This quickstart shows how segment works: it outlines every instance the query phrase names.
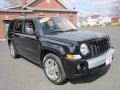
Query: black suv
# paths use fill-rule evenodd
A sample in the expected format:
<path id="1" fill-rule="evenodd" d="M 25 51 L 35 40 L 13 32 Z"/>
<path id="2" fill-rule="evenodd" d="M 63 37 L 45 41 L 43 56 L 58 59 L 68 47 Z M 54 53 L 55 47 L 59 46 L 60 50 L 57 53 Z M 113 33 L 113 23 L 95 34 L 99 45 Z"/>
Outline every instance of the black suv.
<path id="1" fill-rule="evenodd" d="M 68 20 L 64 18 L 60 17 L 33 17 L 28 16 L 24 17 L 20 17 L 12 21 L 9 27 L 8 34 L 8 43 L 12 57 L 15 58 L 22 56 L 38 64 L 42 67 L 43 67 L 44 71 L 45 74 L 50 81 L 56 84 L 60 84 L 64 82 L 66 79 L 70 79 L 79 76 L 83 75 L 87 75 L 103 69 L 111 63 L 113 59 L 113 55 L 115 51 L 115 50 L 111 45 L 109 36 L 104 34 L 95 32 L 79 30 Z"/>

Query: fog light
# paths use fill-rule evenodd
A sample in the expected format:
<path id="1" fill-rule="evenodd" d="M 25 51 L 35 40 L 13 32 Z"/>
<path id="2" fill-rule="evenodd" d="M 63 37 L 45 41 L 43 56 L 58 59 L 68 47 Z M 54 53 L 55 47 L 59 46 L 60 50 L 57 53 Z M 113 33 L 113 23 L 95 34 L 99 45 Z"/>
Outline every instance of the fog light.
<path id="1" fill-rule="evenodd" d="M 80 70 L 81 68 L 80 64 L 77 65 L 77 70 Z"/>
<path id="2" fill-rule="evenodd" d="M 87 70 L 87 68 L 85 64 L 86 63 L 80 63 L 82 64 L 78 64 L 76 67 L 79 72 L 80 70 L 83 71 Z"/>

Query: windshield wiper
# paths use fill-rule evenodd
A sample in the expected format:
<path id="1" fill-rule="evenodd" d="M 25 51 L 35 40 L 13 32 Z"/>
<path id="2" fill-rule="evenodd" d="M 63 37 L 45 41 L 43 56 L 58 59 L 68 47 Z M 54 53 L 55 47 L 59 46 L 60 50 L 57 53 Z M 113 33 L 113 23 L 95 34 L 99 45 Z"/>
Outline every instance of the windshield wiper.
<path id="1" fill-rule="evenodd" d="M 52 30 L 54 31 L 45 32 L 45 34 L 48 33 L 60 32 L 65 32 L 61 30 Z"/>
<path id="2" fill-rule="evenodd" d="M 54 30 L 52 31 L 44 32 L 45 34 L 48 33 L 61 32 L 66 32 L 73 31 L 77 31 L 77 29 L 70 29 L 68 30 Z"/>
<path id="3" fill-rule="evenodd" d="M 66 30 L 66 32 L 73 31 L 78 31 L 78 29 L 70 29 Z"/>

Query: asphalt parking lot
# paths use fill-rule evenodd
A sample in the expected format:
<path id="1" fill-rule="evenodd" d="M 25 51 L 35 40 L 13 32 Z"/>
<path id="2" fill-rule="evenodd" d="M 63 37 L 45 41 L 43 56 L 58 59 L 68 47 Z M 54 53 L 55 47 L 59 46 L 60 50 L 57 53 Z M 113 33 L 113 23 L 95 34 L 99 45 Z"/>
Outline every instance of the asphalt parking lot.
<path id="1" fill-rule="evenodd" d="M 115 57 L 109 70 L 103 71 L 102 71 L 93 75 L 86 76 L 71 80 L 66 83 L 62 85 L 55 85 L 53 84 L 49 81 L 47 79 L 43 72 L 43 70 L 38 66 L 22 58 L 18 59 L 14 59 L 10 56 L 9 51 L 7 44 L 7 42 L 0 42 L 0 90 L 120 90 L 120 51 L 120 27 L 97 27 L 91 28 L 83 28 L 86 30 L 95 31 L 105 33 L 110 35 L 112 44 L 116 49 Z"/>

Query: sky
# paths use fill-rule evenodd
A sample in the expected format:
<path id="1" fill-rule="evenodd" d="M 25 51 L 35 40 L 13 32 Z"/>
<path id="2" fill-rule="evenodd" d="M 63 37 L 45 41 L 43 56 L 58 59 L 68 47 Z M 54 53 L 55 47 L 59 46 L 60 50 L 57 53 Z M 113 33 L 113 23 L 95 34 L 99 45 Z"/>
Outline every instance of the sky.
<path id="1" fill-rule="evenodd" d="M 68 6 L 73 7 L 77 8 L 75 9 L 79 11 L 80 15 L 86 16 L 85 15 L 97 14 L 98 16 L 98 14 L 101 15 L 110 15 L 112 11 L 112 7 L 113 7 L 116 1 L 117 0 L 63 0 L 63 1 L 68 3 Z"/>
<path id="2" fill-rule="evenodd" d="M 1 8 L 5 7 L 9 5 L 5 0 L 0 0 L 0 8 Z"/>
<path id="3" fill-rule="evenodd" d="M 71 8 L 75 7 L 78 12 L 79 10 L 80 15 L 84 16 L 87 15 L 95 14 L 99 15 L 97 14 L 102 15 L 110 15 L 111 14 L 111 10 L 114 4 L 113 3 L 117 0 L 61 0 L 66 3 L 69 8 Z M 6 1 L 5 3 L 5 0 L 0 0 L 0 8 L 1 8 L 5 7 L 9 5 Z"/>

